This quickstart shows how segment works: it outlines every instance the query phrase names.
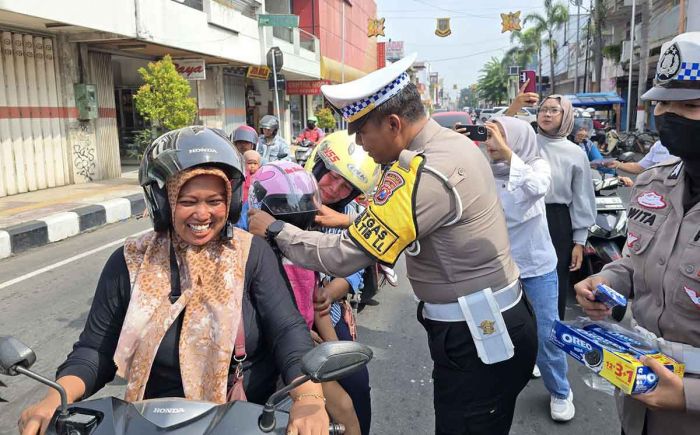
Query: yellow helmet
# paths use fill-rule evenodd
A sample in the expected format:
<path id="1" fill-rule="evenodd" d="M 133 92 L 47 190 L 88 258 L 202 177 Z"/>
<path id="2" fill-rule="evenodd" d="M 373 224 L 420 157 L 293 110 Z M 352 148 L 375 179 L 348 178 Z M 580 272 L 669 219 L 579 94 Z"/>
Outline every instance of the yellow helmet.
<path id="1" fill-rule="evenodd" d="M 306 171 L 312 172 L 316 164 L 321 160 L 327 169 L 340 175 L 362 193 L 368 195 L 372 193 L 380 179 L 381 173 L 381 166 L 375 162 L 361 147 L 355 143 L 355 135 L 348 135 L 347 129 L 328 134 L 319 145 L 315 147 L 305 166 Z"/>

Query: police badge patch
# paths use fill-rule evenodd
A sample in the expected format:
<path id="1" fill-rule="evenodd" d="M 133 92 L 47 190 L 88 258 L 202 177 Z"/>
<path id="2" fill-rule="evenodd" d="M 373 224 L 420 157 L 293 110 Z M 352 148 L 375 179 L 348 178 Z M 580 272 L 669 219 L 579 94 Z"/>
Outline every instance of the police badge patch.
<path id="1" fill-rule="evenodd" d="M 374 196 L 374 204 L 381 205 L 385 204 L 395 191 L 405 184 L 403 177 L 397 172 L 391 170 L 386 172 L 378 189 Z"/>
<path id="2" fill-rule="evenodd" d="M 671 80 L 675 78 L 681 66 L 681 58 L 678 46 L 674 43 L 664 52 L 659 62 L 659 66 L 657 71 L 656 78 L 659 82 L 663 83 Z"/>

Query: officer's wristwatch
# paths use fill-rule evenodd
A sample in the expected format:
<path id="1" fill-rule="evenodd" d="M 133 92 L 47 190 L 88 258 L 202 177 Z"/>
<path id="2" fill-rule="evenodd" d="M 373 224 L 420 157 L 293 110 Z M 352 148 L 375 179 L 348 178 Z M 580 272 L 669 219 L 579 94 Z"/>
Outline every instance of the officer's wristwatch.
<path id="1" fill-rule="evenodd" d="M 268 226 L 265 233 L 265 237 L 268 242 L 271 243 L 275 242 L 277 235 L 283 230 L 285 222 L 281 220 L 276 220 Z"/>

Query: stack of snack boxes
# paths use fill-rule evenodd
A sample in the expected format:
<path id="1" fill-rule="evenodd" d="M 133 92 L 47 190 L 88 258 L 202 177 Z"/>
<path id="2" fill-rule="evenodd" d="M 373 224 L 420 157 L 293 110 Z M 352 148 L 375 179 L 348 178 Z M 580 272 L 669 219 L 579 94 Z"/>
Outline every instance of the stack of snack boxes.
<path id="1" fill-rule="evenodd" d="M 573 322 L 555 322 L 550 338 L 554 343 L 572 357 L 588 367 L 596 373 L 627 394 L 636 394 L 648 392 L 654 389 L 658 381 L 658 377 L 651 369 L 640 362 L 641 355 L 655 359 L 680 377 L 684 375 L 684 365 L 657 350 L 652 343 L 635 333 L 619 326 L 603 322 L 593 322 L 587 319 L 580 319 Z"/>

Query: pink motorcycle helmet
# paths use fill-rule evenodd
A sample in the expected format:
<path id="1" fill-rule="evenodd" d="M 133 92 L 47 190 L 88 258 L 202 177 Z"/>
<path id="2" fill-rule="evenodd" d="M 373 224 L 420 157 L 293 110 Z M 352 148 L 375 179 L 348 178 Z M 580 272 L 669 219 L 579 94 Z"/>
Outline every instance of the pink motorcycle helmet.
<path id="1" fill-rule="evenodd" d="M 296 163 L 285 161 L 276 161 L 261 166 L 255 174 L 251 177 L 251 181 L 248 199 L 250 208 L 260 209 L 279 219 L 303 229 L 307 229 L 313 225 L 315 217 L 321 206 L 320 194 L 315 178 Z"/>

